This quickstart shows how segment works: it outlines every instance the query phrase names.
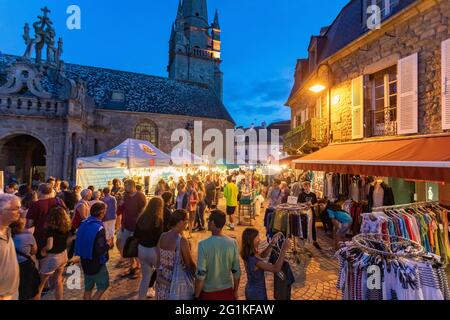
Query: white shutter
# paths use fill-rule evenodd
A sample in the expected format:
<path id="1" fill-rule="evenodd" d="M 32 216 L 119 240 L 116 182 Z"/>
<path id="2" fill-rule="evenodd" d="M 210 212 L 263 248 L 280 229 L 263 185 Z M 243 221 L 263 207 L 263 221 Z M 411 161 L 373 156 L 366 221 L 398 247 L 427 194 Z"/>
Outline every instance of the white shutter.
<path id="1" fill-rule="evenodd" d="M 448 39 L 442 43 L 442 59 L 441 63 L 442 67 L 442 125 L 443 130 L 450 129 L 450 39 Z"/>
<path id="2" fill-rule="evenodd" d="M 352 139 L 362 139 L 364 136 L 364 111 L 363 107 L 364 103 L 364 92 L 363 88 L 364 84 L 364 76 L 359 77 L 352 80 Z"/>
<path id="3" fill-rule="evenodd" d="M 414 54 L 399 60 L 398 65 L 398 82 L 397 105 L 397 120 L 398 134 L 413 134 L 418 132 L 418 53 Z"/>

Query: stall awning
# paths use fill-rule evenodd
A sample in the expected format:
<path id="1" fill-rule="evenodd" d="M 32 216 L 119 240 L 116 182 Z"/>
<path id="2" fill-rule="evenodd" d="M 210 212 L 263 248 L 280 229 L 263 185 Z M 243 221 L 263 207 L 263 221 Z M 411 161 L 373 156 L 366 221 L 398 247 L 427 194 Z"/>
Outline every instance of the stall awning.
<path id="1" fill-rule="evenodd" d="M 289 156 L 285 158 L 279 160 L 279 164 L 282 165 L 289 165 L 295 160 L 302 158 L 302 156 L 298 155 L 291 155 L 293 156 Z"/>
<path id="2" fill-rule="evenodd" d="M 297 169 L 369 175 L 431 181 L 443 181 L 450 182 L 450 136 L 440 136 L 382 141 L 374 141 L 331 145 L 293 162 Z"/>

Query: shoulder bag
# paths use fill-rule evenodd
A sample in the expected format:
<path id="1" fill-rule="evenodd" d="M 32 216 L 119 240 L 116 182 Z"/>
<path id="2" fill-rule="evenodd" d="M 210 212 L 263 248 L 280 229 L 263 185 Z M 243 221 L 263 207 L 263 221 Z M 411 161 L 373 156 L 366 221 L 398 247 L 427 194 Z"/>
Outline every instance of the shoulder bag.
<path id="1" fill-rule="evenodd" d="M 195 292 L 194 291 L 194 281 L 193 276 L 186 270 L 182 261 L 180 246 L 181 238 L 180 234 L 177 240 L 176 253 L 175 264 L 174 268 L 170 287 L 169 300 L 193 300 Z"/>

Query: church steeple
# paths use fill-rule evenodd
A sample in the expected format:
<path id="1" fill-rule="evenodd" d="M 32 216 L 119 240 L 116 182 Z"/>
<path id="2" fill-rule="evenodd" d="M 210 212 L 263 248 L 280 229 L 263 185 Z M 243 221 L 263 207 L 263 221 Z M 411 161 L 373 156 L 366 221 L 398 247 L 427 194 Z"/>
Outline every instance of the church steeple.
<path id="1" fill-rule="evenodd" d="M 209 24 L 206 0 L 180 0 L 178 7 L 177 16 L 174 24 L 172 27 L 169 45 L 169 61 L 168 70 L 170 79 L 197 83 L 208 87 L 212 90 L 216 92 L 217 96 L 222 100 L 222 81 L 223 75 L 220 70 L 221 58 L 221 47 L 219 18 L 217 10 L 216 11 L 213 23 Z"/>
<path id="2" fill-rule="evenodd" d="M 216 8 L 214 19 L 214 23 L 213 21 L 212 27 L 215 28 L 220 29 L 219 18 L 218 11 Z"/>
<path id="3" fill-rule="evenodd" d="M 179 19 L 183 18 L 183 13 L 182 0 L 179 0 L 177 15 L 177 19 Z"/>
<path id="4" fill-rule="evenodd" d="M 186 22 L 194 26 L 199 27 L 208 27 L 208 17 L 207 4 L 206 0 L 184 0 L 182 5 L 183 9 L 183 15 L 186 20 Z"/>

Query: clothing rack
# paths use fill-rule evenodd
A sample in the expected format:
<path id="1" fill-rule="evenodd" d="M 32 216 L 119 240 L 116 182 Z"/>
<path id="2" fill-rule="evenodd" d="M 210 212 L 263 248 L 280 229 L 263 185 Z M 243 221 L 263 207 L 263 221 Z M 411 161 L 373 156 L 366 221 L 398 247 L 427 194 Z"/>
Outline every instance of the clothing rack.
<path id="1" fill-rule="evenodd" d="M 275 209 L 276 211 L 280 211 L 284 210 L 289 212 L 289 215 L 293 214 L 297 215 L 298 214 L 308 214 L 306 213 L 298 213 L 303 212 L 311 210 L 309 206 L 305 204 L 297 204 L 293 205 L 289 204 L 280 204 Z M 303 243 L 304 239 L 299 245 L 297 249 L 296 237 L 293 237 L 293 248 L 291 253 L 295 259 L 296 263 L 300 263 L 300 254 L 306 254 L 310 257 L 313 256 L 312 252 L 306 248 L 305 243 Z M 290 227 L 290 221 L 288 217 L 287 222 L 286 238 L 291 238 Z"/>
<path id="2" fill-rule="evenodd" d="M 357 235 L 350 241 L 345 242 L 336 253 L 339 263 L 339 268 L 337 288 L 342 290 L 342 300 L 450 300 L 450 292 L 446 272 L 439 256 L 425 252 L 421 244 L 403 237 L 368 233 Z M 378 288 L 369 288 L 366 281 L 373 273 L 370 266 L 379 266 L 383 275 Z"/>
<path id="3" fill-rule="evenodd" d="M 443 207 L 436 201 L 425 201 L 399 205 L 386 206 L 374 208 L 371 213 L 364 213 L 365 219 L 361 228 L 361 233 L 377 233 L 381 234 L 385 237 L 392 236 L 401 236 L 409 238 L 423 246 L 423 251 L 435 254 L 441 257 L 443 264 L 446 265 L 450 262 L 450 244 L 447 231 L 449 227 L 448 219 L 450 218 L 448 210 Z"/>
<path id="4" fill-rule="evenodd" d="M 419 243 L 402 237 L 395 236 L 391 236 L 376 234 L 360 234 L 355 236 L 352 240 L 354 245 L 361 249 L 363 251 L 376 255 L 380 255 L 391 258 L 396 257 L 404 257 L 413 258 L 422 256 L 424 254 L 424 250 L 423 246 Z M 385 248 L 389 249 L 389 251 L 382 251 L 369 246 L 370 242 L 374 242 L 383 244 Z M 409 249 L 409 252 L 395 252 L 390 249 L 394 246 L 400 245 L 404 246 Z M 413 248 L 416 251 L 412 252 Z"/>
<path id="5" fill-rule="evenodd" d="M 439 202 L 437 201 L 425 201 L 423 202 L 416 202 L 407 204 L 397 205 L 388 206 L 376 207 L 372 208 L 372 211 L 380 211 L 392 209 L 398 209 L 411 207 L 415 207 L 427 205 L 439 205 Z"/>

